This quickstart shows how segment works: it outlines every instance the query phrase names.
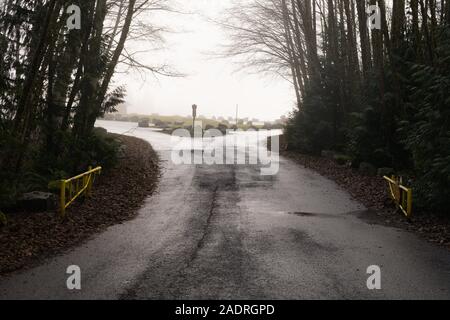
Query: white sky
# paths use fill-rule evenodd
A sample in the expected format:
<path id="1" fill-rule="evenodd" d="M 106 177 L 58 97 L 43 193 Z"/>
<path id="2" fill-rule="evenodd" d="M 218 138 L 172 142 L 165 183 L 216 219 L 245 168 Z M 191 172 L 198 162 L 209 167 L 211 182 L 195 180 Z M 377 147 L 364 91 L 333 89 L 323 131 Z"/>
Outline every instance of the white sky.
<path id="1" fill-rule="evenodd" d="M 166 35 L 165 49 L 139 54 L 139 62 L 150 64 L 163 61 L 169 63 L 174 69 L 188 75 L 183 78 L 171 78 L 159 76 L 157 80 L 151 75 L 147 74 L 144 79 L 139 73 L 119 74 L 115 79 L 115 85 L 125 84 L 128 93 L 127 100 L 129 104 L 128 112 L 144 114 L 157 113 L 164 115 L 187 115 L 191 113 L 191 105 L 195 103 L 198 107 L 198 115 L 234 117 L 236 104 L 239 104 L 239 117 L 257 118 L 261 120 L 273 120 L 291 111 L 294 105 L 295 97 L 290 83 L 278 77 L 258 74 L 252 74 L 247 70 L 239 72 L 239 65 L 228 59 L 212 58 L 207 52 L 217 52 L 222 44 L 227 41 L 227 36 L 221 28 L 208 21 L 205 17 L 213 18 L 220 18 L 224 8 L 232 4 L 230 0 L 181 0 L 183 12 L 197 12 L 197 14 L 175 14 L 159 13 L 151 18 L 177 32 Z M 140 50 L 152 49 L 150 44 L 141 43 L 130 45 Z M 175 8 L 180 8 L 178 3 Z"/>

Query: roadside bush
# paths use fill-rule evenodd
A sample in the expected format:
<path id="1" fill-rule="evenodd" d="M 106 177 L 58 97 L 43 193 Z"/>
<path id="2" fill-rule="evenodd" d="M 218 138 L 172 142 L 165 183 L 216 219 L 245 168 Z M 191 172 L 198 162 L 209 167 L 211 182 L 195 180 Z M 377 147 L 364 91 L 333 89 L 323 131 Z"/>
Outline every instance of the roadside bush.
<path id="1" fill-rule="evenodd" d="M 66 158 L 69 158 L 70 167 L 62 166 L 62 168 L 69 172 L 74 173 L 85 171 L 89 165 L 94 167 L 100 165 L 107 169 L 113 167 L 117 161 L 117 155 L 120 143 L 114 135 L 109 134 L 102 128 L 94 128 L 93 132 L 86 140 L 77 142 L 72 140 L 68 145 L 72 147 L 67 150 L 67 154 Z"/>
<path id="2" fill-rule="evenodd" d="M 321 121 L 315 122 L 310 115 L 302 111 L 296 111 L 290 119 L 286 127 L 286 133 L 289 149 L 312 154 L 320 154 L 321 150 L 331 149 L 333 145 L 332 128 L 330 124 L 326 121 Z"/>
<path id="3" fill-rule="evenodd" d="M 346 165 L 350 163 L 352 159 L 350 156 L 338 154 L 337 155 L 333 155 L 335 156 L 333 157 L 335 162 L 340 165 Z"/>
<path id="4" fill-rule="evenodd" d="M 4 209 L 14 207 L 17 199 L 21 194 L 32 191 L 48 191 L 49 182 L 69 177 L 86 171 L 89 166 L 95 167 L 101 165 L 106 171 L 117 163 L 117 156 L 120 144 L 115 135 L 108 134 L 105 129 L 99 128 L 95 128 L 92 133 L 87 139 L 77 142 L 70 133 L 66 133 L 62 136 L 63 150 L 56 158 L 48 153 L 37 147 L 33 149 L 32 154 L 28 156 L 27 163 L 20 172 L 6 171 L 0 173 L 0 208 Z"/>
<path id="5" fill-rule="evenodd" d="M 419 205 L 442 210 L 447 209 L 450 204 L 450 94 L 450 27 L 440 30 L 435 67 L 431 66 L 416 64 L 411 65 L 411 79 L 413 79 L 410 89 L 412 103 L 409 106 L 408 114 L 412 115 L 410 119 L 403 121 L 399 131 L 402 135 L 407 148 L 412 154 L 415 170 L 418 176 L 415 187 Z"/>
<path id="6" fill-rule="evenodd" d="M 7 225 L 7 218 L 5 214 L 1 211 L 0 212 L 0 227 Z"/>
<path id="7" fill-rule="evenodd" d="M 13 178 L 11 174 L 0 173 L 0 208 L 7 208 L 13 206 L 15 203 L 17 195 L 17 190 L 15 180 L 11 179 Z"/>

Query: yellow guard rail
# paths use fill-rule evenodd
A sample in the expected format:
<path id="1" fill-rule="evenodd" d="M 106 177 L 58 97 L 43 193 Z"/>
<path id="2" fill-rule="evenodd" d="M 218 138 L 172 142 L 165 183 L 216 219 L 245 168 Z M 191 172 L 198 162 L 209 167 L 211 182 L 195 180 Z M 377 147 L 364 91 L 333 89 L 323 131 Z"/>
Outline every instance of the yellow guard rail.
<path id="1" fill-rule="evenodd" d="M 412 189 L 406 187 L 402 185 L 402 178 L 393 176 L 391 178 L 384 176 L 383 178 L 388 182 L 390 191 L 390 195 L 395 202 L 398 208 L 402 211 L 405 216 L 409 218 L 412 213 Z"/>
<path id="2" fill-rule="evenodd" d="M 79 175 L 66 180 L 61 180 L 60 201 L 60 214 L 63 218 L 65 215 L 66 208 L 76 200 L 79 196 L 84 194 L 85 196 L 90 194 L 95 177 L 96 174 L 100 174 L 102 169 L 101 167 L 97 167 L 93 169 L 90 166 L 88 171 Z"/>

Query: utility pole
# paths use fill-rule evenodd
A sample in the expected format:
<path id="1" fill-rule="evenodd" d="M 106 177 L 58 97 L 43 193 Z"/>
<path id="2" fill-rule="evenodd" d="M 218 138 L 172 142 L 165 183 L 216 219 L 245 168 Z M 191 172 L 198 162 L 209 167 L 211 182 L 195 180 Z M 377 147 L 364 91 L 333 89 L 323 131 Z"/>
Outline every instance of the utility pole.
<path id="1" fill-rule="evenodd" d="M 195 104 L 193 104 L 192 107 L 192 135 L 194 135 L 194 131 L 195 121 L 197 113 L 197 105 Z"/>

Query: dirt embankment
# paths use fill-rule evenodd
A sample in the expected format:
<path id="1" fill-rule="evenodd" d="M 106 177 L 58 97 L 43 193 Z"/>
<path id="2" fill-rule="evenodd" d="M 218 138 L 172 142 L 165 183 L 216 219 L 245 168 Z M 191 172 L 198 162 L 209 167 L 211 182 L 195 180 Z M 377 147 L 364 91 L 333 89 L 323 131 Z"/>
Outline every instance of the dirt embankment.
<path id="1" fill-rule="evenodd" d="M 114 169 L 105 172 L 96 179 L 91 197 L 78 200 L 67 209 L 67 217 L 63 222 L 55 212 L 31 213 L 16 213 L 8 215 L 8 225 L 0 229 L 0 274 L 11 272 L 37 263 L 44 258 L 52 256 L 74 246 L 79 244 L 94 234 L 103 230 L 109 226 L 128 220 L 134 217 L 146 198 L 154 192 L 159 176 L 159 158 L 149 143 L 133 137 L 120 136 L 119 138 L 123 143 L 125 150 Z"/>

